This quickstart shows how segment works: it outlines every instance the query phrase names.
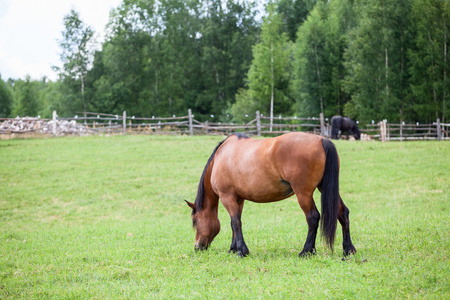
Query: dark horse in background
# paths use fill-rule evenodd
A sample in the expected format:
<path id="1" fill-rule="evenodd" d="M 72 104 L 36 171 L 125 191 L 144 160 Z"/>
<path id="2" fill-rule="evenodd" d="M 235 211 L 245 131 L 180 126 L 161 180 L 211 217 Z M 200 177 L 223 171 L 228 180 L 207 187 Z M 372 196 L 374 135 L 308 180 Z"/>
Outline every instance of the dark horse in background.
<path id="1" fill-rule="evenodd" d="M 355 139 L 358 140 L 361 138 L 359 129 L 354 121 L 348 117 L 337 116 L 333 116 L 331 119 L 331 123 L 332 127 L 331 136 L 332 139 L 339 139 L 345 130 L 347 133 L 347 141 L 349 137 L 349 132 L 351 131 Z M 341 134 L 338 134 L 340 130 Z"/>
<path id="2" fill-rule="evenodd" d="M 219 198 L 231 217 L 232 238 L 230 252 L 237 252 L 241 257 L 248 255 L 249 251 L 243 238 L 241 217 L 245 200 L 260 203 L 266 203 L 283 200 L 295 194 L 299 204 L 305 215 L 308 226 L 307 238 L 300 256 L 305 256 L 315 253 L 316 234 L 320 223 L 322 234 L 328 246 L 333 249 L 338 219 L 342 227 L 344 256 L 356 252 L 350 237 L 349 224 L 349 211 L 339 194 L 339 158 L 334 144 L 329 140 L 316 135 L 301 133 L 289 133 L 278 137 L 263 139 L 252 139 L 242 134 L 235 134 L 228 137 L 215 148 L 206 165 L 200 180 L 195 203 L 187 202 L 192 211 L 193 226 L 196 230 L 195 243 L 195 250 L 206 250 L 220 230 L 220 222 L 218 218 L 218 208 Z M 321 192 L 321 217 L 313 199 L 313 194 L 316 188 Z"/>

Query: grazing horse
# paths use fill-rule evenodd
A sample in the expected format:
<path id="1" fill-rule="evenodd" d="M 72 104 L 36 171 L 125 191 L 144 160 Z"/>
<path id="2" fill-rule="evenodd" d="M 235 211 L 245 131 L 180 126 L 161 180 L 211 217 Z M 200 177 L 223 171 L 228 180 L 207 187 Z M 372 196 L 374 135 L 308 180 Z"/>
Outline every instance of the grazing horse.
<path id="1" fill-rule="evenodd" d="M 333 250 L 337 220 L 341 223 L 343 234 L 343 250 L 345 256 L 356 252 L 350 237 L 349 224 L 349 211 L 339 195 L 339 158 L 334 144 L 329 140 L 316 135 L 301 133 L 290 133 L 269 139 L 252 139 L 242 134 L 237 133 L 228 137 L 215 148 L 206 165 L 200 180 L 195 203 L 187 202 L 192 211 L 193 226 L 196 230 L 195 243 L 195 250 L 206 250 L 220 230 L 220 223 L 218 217 L 218 206 L 219 198 L 231 217 L 232 241 L 229 252 L 237 252 L 242 257 L 248 255 L 249 251 L 243 239 L 241 217 L 245 200 L 260 203 L 265 203 L 283 200 L 295 194 L 299 204 L 305 215 L 308 226 L 307 238 L 300 256 L 305 256 L 315 253 L 315 242 L 320 219 L 322 234 L 329 247 Z M 313 199 L 313 193 L 317 187 L 321 193 L 322 219 Z"/>
<path id="2" fill-rule="evenodd" d="M 333 139 L 340 139 L 341 136 L 344 131 L 348 132 L 347 133 L 347 141 L 349 138 L 349 131 L 351 131 L 353 135 L 356 140 L 360 140 L 360 133 L 359 129 L 354 121 L 348 117 L 334 116 L 331 119 L 332 128 L 331 137 Z M 341 133 L 339 136 L 339 131 L 341 131 Z"/>

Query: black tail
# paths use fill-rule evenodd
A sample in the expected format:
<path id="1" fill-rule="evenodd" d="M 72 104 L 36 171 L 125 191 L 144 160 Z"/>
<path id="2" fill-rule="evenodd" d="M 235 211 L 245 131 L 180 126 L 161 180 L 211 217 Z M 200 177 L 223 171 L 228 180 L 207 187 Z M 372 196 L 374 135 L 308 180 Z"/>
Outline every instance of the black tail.
<path id="1" fill-rule="evenodd" d="M 337 151 L 333 143 L 327 139 L 323 139 L 323 146 L 326 156 L 325 169 L 321 185 L 321 204 L 322 208 L 321 229 L 322 235 L 329 247 L 333 249 L 337 224 L 339 205 L 339 161 Z"/>

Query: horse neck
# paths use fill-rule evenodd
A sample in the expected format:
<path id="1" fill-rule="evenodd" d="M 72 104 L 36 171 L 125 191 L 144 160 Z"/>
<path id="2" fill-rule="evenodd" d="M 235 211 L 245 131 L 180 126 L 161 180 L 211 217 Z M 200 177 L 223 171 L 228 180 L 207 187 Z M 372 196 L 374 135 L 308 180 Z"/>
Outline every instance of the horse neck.
<path id="1" fill-rule="evenodd" d="M 197 195 L 196 204 L 198 210 L 203 210 L 217 214 L 218 204 L 219 197 L 213 190 L 211 183 L 211 176 L 213 165 L 213 160 L 205 171 L 204 176 L 201 177 L 203 181 L 199 187 L 199 190 Z"/>
<path id="2" fill-rule="evenodd" d="M 204 188 L 204 193 L 203 204 L 202 209 L 205 210 L 209 211 L 213 213 L 217 214 L 218 208 L 219 198 L 217 194 L 213 191 L 210 181 L 210 174 L 207 173 L 207 176 L 205 177 Z"/>
<path id="3" fill-rule="evenodd" d="M 218 208 L 219 198 L 215 196 L 216 197 L 213 197 L 205 196 L 202 210 L 211 214 L 215 216 L 219 215 L 218 214 Z"/>

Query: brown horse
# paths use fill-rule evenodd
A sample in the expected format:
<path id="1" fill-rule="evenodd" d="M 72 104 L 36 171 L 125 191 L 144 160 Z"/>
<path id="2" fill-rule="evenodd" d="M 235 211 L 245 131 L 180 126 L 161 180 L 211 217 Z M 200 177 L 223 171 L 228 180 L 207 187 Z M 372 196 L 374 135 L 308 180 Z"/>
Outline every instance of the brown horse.
<path id="1" fill-rule="evenodd" d="M 334 242 L 337 220 L 342 224 L 344 256 L 356 252 L 350 237 L 349 224 L 349 210 L 344 204 L 339 194 L 339 159 L 335 146 L 330 140 L 314 135 L 302 133 L 289 133 L 278 137 L 266 139 L 252 139 L 242 134 L 234 134 L 222 141 L 214 150 L 205 167 L 199 183 L 197 196 L 194 204 L 186 201 L 192 209 L 193 226 L 196 230 L 195 245 L 196 250 L 206 250 L 220 230 L 220 223 L 218 217 L 218 204 L 219 198 L 230 215 L 233 234 L 229 252 L 237 252 L 241 256 L 249 255 L 249 251 L 244 241 L 241 224 L 241 216 L 245 200 L 261 203 L 265 203 L 283 200 L 295 194 L 299 204 L 305 214 L 308 225 L 308 232 L 306 241 L 300 257 L 315 253 L 316 235 L 320 220 L 323 237 L 332 250 Z M 317 187 L 321 192 L 322 220 L 313 199 L 313 192 Z"/>

